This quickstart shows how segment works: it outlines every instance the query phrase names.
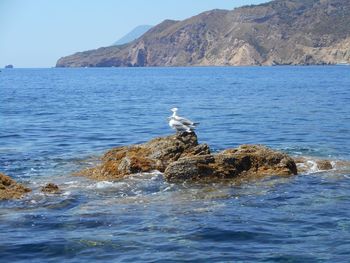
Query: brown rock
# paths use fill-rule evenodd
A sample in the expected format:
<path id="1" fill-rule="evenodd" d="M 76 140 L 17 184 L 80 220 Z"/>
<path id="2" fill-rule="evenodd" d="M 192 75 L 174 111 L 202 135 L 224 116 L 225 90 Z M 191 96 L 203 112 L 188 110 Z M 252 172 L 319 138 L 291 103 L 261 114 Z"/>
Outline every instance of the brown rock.
<path id="1" fill-rule="evenodd" d="M 0 173 L 0 200 L 4 200 L 21 198 L 23 195 L 31 191 L 30 189 L 16 182 L 8 176 L 4 175 L 5 174 Z"/>
<path id="2" fill-rule="evenodd" d="M 297 174 L 297 168 L 295 163 L 293 159 L 286 154 L 273 150 L 261 145 L 242 145 L 236 149 L 228 150 L 223 151 L 223 153 L 230 154 L 237 158 L 249 157 L 251 164 L 251 169 L 257 173 L 263 174 L 286 175 Z"/>
<path id="3" fill-rule="evenodd" d="M 195 179 L 206 180 L 232 178 L 248 176 L 260 177 L 266 175 L 286 175 L 297 174 L 297 169 L 294 161 L 287 155 L 267 148 L 259 145 L 243 145 L 235 149 L 228 149 L 217 154 L 211 154 L 208 144 L 198 144 L 196 133 L 183 133 L 164 137 L 156 138 L 146 143 L 137 145 L 117 147 L 107 152 L 102 158 L 102 163 L 96 167 L 82 171 L 77 175 L 83 175 L 95 179 L 106 180 L 112 180 L 124 177 L 132 174 L 157 170 L 164 173 L 165 178 L 170 181 L 197 180 Z"/>
<path id="4" fill-rule="evenodd" d="M 236 149 L 229 149 L 217 154 L 211 154 L 200 156 L 184 157 L 169 165 L 165 171 L 164 176 L 169 181 L 198 180 L 210 180 L 219 178 L 222 179 L 227 179 L 241 177 L 260 177 L 268 175 L 293 175 L 297 174 L 296 166 L 292 158 L 284 154 L 259 145 L 243 145 Z"/>
<path id="5" fill-rule="evenodd" d="M 49 183 L 47 184 L 41 188 L 41 191 L 45 193 L 49 193 L 56 194 L 61 192 L 60 188 L 55 184 L 51 183 Z"/>
<path id="6" fill-rule="evenodd" d="M 149 172 L 155 170 L 164 171 L 169 164 L 184 156 L 189 156 L 209 154 L 210 152 L 208 145 L 204 144 L 198 145 L 197 137 L 195 133 L 183 133 L 179 134 L 156 138 L 146 143 L 137 145 L 117 147 L 107 152 L 102 158 L 102 165 L 79 172 L 78 175 L 83 175 L 91 178 L 104 180 L 121 178 L 128 175 L 143 172 Z"/>
<path id="7" fill-rule="evenodd" d="M 312 173 L 322 171 L 329 170 L 333 169 L 333 165 L 332 165 L 331 161 L 327 160 L 322 160 L 311 157 L 298 157 L 293 159 L 297 165 L 299 173 Z"/>
<path id="8" fill-rule="evenodd" d="M 329 170 L 333 169 L 333 167 L 330 161 L 326 160 L 319 160 L 317 161 L 316 161 L 318 169 L 321 170 Z"/>

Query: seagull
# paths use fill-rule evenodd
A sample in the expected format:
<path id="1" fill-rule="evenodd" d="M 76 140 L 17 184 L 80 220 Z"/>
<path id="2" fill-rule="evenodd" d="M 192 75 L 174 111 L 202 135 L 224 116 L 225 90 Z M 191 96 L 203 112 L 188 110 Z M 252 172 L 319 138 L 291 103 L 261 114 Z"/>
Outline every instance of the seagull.
<path id="1" fill-rule="evenodd" d="M 176 120 L 172 117 L 169 117 L 170 121 L 169 122 L 169 126 L 173 129 L 174 129 L 178 132 L 185 132 L 190 133 L 194 130 L 188 126 L 187 126 Z"/>
<path id="2" fill-rule="evenodd" d="M 193 132 L 193 131 L 199 123 L 196 123 L 183 117 L 178 116 L 177 114 L 178 108 L 173 108 L 170 110 L 174 113 L 168 118 L 169 120 L 169 126 L 173 129 L 174 129 L 178 132 L 189 132 L 187 133 Z"/>

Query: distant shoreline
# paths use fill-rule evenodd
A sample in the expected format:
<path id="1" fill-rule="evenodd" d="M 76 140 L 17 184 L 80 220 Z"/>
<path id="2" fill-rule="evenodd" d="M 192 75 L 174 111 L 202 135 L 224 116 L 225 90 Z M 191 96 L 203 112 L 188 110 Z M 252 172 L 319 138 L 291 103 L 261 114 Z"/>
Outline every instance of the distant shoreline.
<path id="1" fill-rule="evenodd" d="M 327 65 L 350 64 L 350 26 L 350 0 L 325 0 L 297 1 L 279 0 L 257 5 L 245 6 L 231 10 L 222 10 L 216 9 L 204 12 L 197 15 L 181 21 L 167 19 L 152 28 L 138 38 L 124 45 L 101 47 L 96 49 L 75 53 L 71 55 L 62 57 L 56 62 L 56 67 L 137 67 L 160 66 L 256 66 L 264 65 L 268 66 L 283 65 Z"/>
<path id="2" fill-rule="evenodd" d="M 321 65 L 315 64 L 309 65 L 305 65 L 299 64 L 301 65 L 273 65 L 275 66 L 269 65 L 260 65 L 238 66 L 157 66 L 135 67 L 19 67 L 8 69 L 4 68 L 0 69 L 0 71 L 10 70 L 25 69 L 112 69 L 110 68 L 116 69 L 120 68 L 123 69 L 140 68 L 138 69 L 145 68 L 151 69 L 160 68 L 270 68 L 275 67 L 273 68 L 284 67 L 346 67 L 350 66 L 350 64 L 329 64 Z"/>

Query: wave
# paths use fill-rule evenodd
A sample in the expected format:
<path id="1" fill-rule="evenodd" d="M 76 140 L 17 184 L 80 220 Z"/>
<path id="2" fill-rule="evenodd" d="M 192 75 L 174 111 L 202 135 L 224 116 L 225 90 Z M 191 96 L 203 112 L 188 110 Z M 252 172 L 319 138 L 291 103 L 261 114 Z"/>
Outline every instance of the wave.
<path id="1" fill-rule="evenodd" d="M 300 174 L 312 174 L 324 172 L 331 172 L 336 174 L 341 173 L 339 174 L 350 173 L 350 161 L 338 160 L 330 160 L 307 156 L 299 156 L 294 158 L 297 166 L 298 172 Z"/>

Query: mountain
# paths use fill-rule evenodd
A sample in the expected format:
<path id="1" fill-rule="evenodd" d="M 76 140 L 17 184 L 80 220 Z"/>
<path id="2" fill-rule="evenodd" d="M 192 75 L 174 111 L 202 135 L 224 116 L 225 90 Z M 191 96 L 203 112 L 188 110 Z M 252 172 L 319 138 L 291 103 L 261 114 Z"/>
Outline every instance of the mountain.
<path id="1" fill-rule="evenodd" d="M 225 10 L 216 10 L 208 11 L 182 21 L 166 20 L 151 29 L 139 38 L 125 45 L 108 47 L 78 53 L 59 59 L 56 66 L 63 67 L 160 66 L 259 65 L 298 65 L 350 63 L 350 0 L 276 0 L 264 4 L 240 7 L 231 11 Z"/>
<path id="2" fill-rule="evenodd" d="M 126 44 L 140 37 L 150 29 L 154 26 L 146 25 L 140 25 L 135 28 L 127 34 L 114 43 L 114 45 L 121 45 Z"/>

